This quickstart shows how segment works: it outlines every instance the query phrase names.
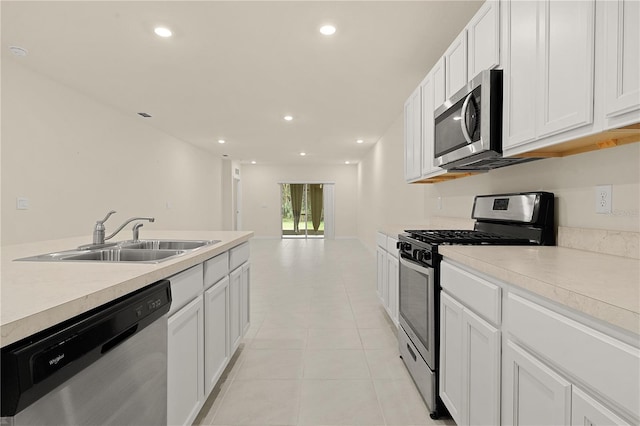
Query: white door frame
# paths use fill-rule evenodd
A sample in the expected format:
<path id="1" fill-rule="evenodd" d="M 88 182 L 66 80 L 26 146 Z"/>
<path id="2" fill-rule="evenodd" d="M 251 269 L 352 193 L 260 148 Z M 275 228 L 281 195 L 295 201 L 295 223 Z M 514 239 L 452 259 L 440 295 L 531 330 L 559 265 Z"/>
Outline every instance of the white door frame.
<path id="1" fill-rule="evenodd" d="M 239 176 L 233 176 L 233 193 L 234 201 L 233 224 L 233 230 L 237 231 L 242 230 L 242 223 L 241 200 L 241 181 Z"/>

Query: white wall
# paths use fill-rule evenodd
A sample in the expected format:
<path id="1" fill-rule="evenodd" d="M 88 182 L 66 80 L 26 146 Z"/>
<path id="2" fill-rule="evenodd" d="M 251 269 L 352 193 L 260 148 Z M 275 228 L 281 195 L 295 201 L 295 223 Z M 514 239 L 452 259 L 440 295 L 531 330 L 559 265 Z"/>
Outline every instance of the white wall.
<path id="1" fill-rule="evenodd" d="M 384 225 L 408 225 L 424 223 L 424 190 L 422 186 L 409 185 L 405 183 L 404 174 L 403 115 L 401 115 L 392 125 L 358 165 L 358 238 L 370 248 L 375 248 L 375 231 Z"/>
<path id="2" fill-rule="evenodd" d="M 357 222 L 361 219 L 357 214 L 357 165 L 287 165 L 283 164 L 251 165 L 246 164 L 241 167 L 241 189 L 243 229 L 253 231 L 257 237 L 272 237 L 279 238 L 281 234 L 280 211 L 280 182 L 335 182 L 335 234 L 336 238 L 357 236 Z"/>
<path id="3" fill-rule="evenodd" d="M 209 153 L 154 129 L 133 111 L 127 115 L 30 71 L 10 59 L 2 62 L 2 172 L 2 245 L 83 235 L 90 239 L 94 223 L 112 209 L 119 212 L 107 222 L 107 233 L 131 216 L 155 216 L 154 224 L 145 223 L 140 234 L 146 229 L 221 229 L 221 161 Z M 29 198 L 29 210 L 16 210 L 16 196 Z M 130 233 L 123 230 L 122 239 L 130 237 Z"/>
<path id="4" fill-rule="evenodd" d="M 474 194 L 484 194 L 542 190 L 555 193 L 557 225 L 562 226 L 640 232 L 640 143 L 628 145 L 561 158 L 552 158 L 490 171 L 489 173 L 437 184 L 425 186 L 425 213 L 427 217 L 438 216 L 470 217 Z M 595 214 L 595 185 L 612 184 L 612 214 Z M 437 210 L 437 197 L 442 197 L 442 210 Z"/>

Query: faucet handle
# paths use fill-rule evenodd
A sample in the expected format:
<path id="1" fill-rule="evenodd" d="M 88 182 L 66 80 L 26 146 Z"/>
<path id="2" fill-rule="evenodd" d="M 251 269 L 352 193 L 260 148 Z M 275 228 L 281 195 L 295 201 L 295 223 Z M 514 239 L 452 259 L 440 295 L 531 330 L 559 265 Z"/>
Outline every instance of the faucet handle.
<path id="1" fill-rule="evenodd" d="M 107 221 L 110 216 L 116 213 L 116 211 L 114 210 L 112 210 L 108 212 L 104 219 L 96 221 L 96 224 L 102 224 Z"/>

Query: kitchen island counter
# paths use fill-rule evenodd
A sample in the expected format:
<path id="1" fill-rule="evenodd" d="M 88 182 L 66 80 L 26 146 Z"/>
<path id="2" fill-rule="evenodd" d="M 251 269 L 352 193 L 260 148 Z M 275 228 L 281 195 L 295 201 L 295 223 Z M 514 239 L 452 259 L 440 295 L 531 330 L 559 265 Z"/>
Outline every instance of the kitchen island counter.
<path id="1" fill-rule="evenodd" d="M 562 247 L 536 246 L 470 246 L 452 245 L 439 247 L 439 251 L 445 259 L 451 260 L 514 286 L 521 288 L 582 313 L 636 334 L 640 333 L 640 260 Z"/>
<path id="2" fill-rule="evenodd" d="M 2 247 L 0 332 L 1 346 L 5 346 L 148 285 L 187 269 L 247 241 L 253 236 L 253 232 L 241 231 L 148 231 L 143 234 L 143 239 L 221 240 L 217 243 L 202 247 L 171 259 L 156 264 L 128 262 L 119 263 L 99 262 L 64 262 L 16 261 L 16 259 L 52 252 L 69 250 L 89 242 L 90 236 L 53 240 Z"/>

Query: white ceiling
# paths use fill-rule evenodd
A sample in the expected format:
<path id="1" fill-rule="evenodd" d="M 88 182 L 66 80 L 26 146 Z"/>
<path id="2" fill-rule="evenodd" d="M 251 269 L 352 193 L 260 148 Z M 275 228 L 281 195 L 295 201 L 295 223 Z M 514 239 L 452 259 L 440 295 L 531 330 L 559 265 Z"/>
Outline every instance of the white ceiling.
<path id="1" fill-rule="evenodd" d="M 478 1 L 256 1 L 69 1 L 1 1 L 2 61 L 15 61 L 182 140 L 237 161 L 267 163 L 330 163 L 357 162 L 402 113 L 404 101 L 482 3 Z M 175 35 L 167 40 L 154 35 L 153 28 L 161 24 L 170 28 Z M 337 26 L 337 33 L 330 37 L 322 36 L 317 29 L 326 22 Z M 30 51 L 27 57 L 14 57 L 8 50 L 14 44 Z M 153 118 L 138 117 L 137 112 L 148 112 Z M 282 119 L 287 113 L 295 117 L 290 123 Z M 217 144 L 218 138 L 227 140 L 226 145 Z M 356 139 L 364 139 L 364 145 L 355 144 Z M 303 159 L 298 155 L 302 150 L 308 154 Z"/>

